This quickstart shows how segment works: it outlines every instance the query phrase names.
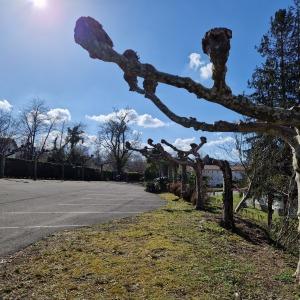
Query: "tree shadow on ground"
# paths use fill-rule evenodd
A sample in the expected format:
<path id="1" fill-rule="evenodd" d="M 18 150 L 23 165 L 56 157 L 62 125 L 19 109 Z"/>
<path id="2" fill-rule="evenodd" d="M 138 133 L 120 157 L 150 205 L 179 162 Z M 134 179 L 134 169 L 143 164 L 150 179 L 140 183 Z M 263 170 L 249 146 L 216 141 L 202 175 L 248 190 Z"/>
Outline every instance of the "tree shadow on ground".
<path id="1" fill-rule="evenodd" d="M 268 231 L 263 227 L 257 224 L 250 221 L 251 220 L 246 220 L 239 217 L 235 216 L 235 228 L 233 232 L 238 235 L 245 239 L 247 241 L 255 245 L 270 244 L 275 246 L 275 242 L 273 241 L 269 235 Z"/>

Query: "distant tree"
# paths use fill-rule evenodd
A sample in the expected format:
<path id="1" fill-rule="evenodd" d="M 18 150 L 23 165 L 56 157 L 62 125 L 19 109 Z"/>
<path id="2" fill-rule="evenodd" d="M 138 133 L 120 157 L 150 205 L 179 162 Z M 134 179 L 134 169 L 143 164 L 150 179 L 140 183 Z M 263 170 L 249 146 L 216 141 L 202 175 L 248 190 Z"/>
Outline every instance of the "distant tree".
<path id="1" fill-rule="evenodd" d="M 11 113 L 12 112 L 7 112 L 0 110 L 0 154 L 4 154 L 10 152 L 9 150 L 10 142 L 11 141 L 16 137 L 17 124 Z"/>
<path id="2" fill-rule="evenodd" d="M 23 144 L 26 147 L 23 147 L 23 158 L 33 160 L 34 162 L 34 167 L 33 176 L 36 181 L 37 178 L 37 164 L 42 154 L 50 150 L 48 146 L 49 138 L 51 134 L 56 128 L 57 124 L 61 121 L 60 116 L 56 115 L 49 114 L 49 108 L 46 106 L 44 101 L 39 99 L 35 99 L 30 102 L 30 104 L 21 111 L 19 123 L 20 123 L 19 134 L 21 135 Z"/>
<path id="3" fill-rule="evenodd" d="M 77 123 L 79 124 L 76 124 L 72 127 L 68 127 L 65 142 L 67 149 L 67 158 L 66 158 L 69 164 L 70 163 L 76 165 L 82 165 L 83 161 L 83 157 L 87 156 L 88 154 L 88 150 L 84 147 L 80 146 L 84 143 L 84 135 L 85 133 L 84 128 L 85 126 L 81 123 Z"/>
<path id="4" fill-rule="evenodd" d="M 99 146 L 106 150 L 107 156 L 107 160 L 111 161 L 114 169 L 118 175 L 122 174 L 125 167 L 132 152 L 126 148 L 126 141 L 131 141 L 132 144 L 136 145 L 139 141 L 139 134 L 135 133 L 130 127 L 130 109 L 124 109 L 122 110 L 114 110 L 113 116 L 107 121 L 100 125 L 100 129 L 98 133 L 98 142 Z"/>
<path id="5" fill-rule="evenodd" d="M 264 59 L 263 63 L 256 68 L 249 83 L 249 87 L 254 91 L 251 97 L 252 102 L 259 105 L 266 105 L 270 107 L 281 107 L 286 109 L 292 106 L 296 106 L 300 103 L 299 96 L 300 60 L 299 61 L 300 46 L 299 42 L 300 36 L 299 25 L 300 27 L 299 11 L 294 6 L 287 9 L 279 9 L 271 19 L 269 31 L 263 37 L 257 50 Z M 268 223 L 270 228 L 272 221 L 272 206 L 274 198 L 281 199 L 284 204 L 285 212 L 288 200 L 290 200 L 288 196 L 293 194 L 289 192 L 291 181 L 293 177 L 292 154 L 291 148 L 287 145 L 281 137 L 272 137 L 263 133 L 257 134 L 250 134 L 242 135 L 248 147 L 245 149 L 248 166 L 248 171 L 252 176 L 251 192 L 254 197 L 258 198 L 266 198 L 268 206 Z"/>
<path id="6" fill-rule="evenodd" d="M 5 158 L 17 152 L 18 148 L 18 147 L 15 140 L 16 136 L 17 124 L 15 120 L 12 116 L 11 112 L 7 112 L 2 110 L 0 110 L 0 178 L 4 177 L 5 162 Z"/>

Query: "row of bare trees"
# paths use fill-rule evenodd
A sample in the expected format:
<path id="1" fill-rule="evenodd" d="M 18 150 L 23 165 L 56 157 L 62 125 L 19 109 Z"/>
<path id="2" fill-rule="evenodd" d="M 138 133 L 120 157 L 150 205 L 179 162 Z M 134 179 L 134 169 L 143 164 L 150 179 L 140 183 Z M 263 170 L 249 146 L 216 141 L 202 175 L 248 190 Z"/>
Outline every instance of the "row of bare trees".
<path id="1" fill-rule="evenodd" d="M 148 139 L 148 145 L 143 148 L 137 148 L 129 142 L 126 142 L 126 148 L 130 150 L 138 152 L 148 159 L 156 161 L 163 160 L 168 161 L 172 168 L 177 168 L 178 165 L 182 167 L 181 186 L 182 196 L 184 195 L 186 186 L 185 177 L 186 167 L 188 166 L 193 169 L 196 177 L 196 197 L 195 210 L 204 210 L 206 198 L 203 177 L 203 170 L 205 165 L 215 165 L 219 167 L 223 174 L 224 181 L 223 188 L 223 224 L 226 229 L 234 229 L 233 204 L 233 197 L 232 174 L 231 168 L 228 161 L 211 158 L 207 155 L 202 159 L 199 152 L 201 148 L 207 141 L 205 137 L 201 137 L 199 144 L 192 143 L 189 150 L 185 151 L 179 149 L 170 143 L 163 139 L 160 143 L 154 143 L 152 139 Z M 171 148 L 176 153 L 175 156 L 166 151 L 162 144 Z"/>
<path id="2" fill-rule="evenodd" d="M 296 97 L 296 104 L 286 107 L 273 101 L 265 102 L 253 100 L 253 97 L 244 94 L 234 95 L 225 80 L 227 71 L 226 65 L 230 49 L 230 41 L 232 37 L 232 30 L 225 28 L 215 28 L 208 31 L 202 40 L 202 48 L 204 53 L 208 55 L 212 64 L 212 78 L 214 83 L 211 89 L 187 77 L 183 77 L 159 71 L 153 65 L 141 63 L 138 55 L 134 50 L 128 49 L 121 54 L 114 50 L 114 45 L 110 37 L 104 30 L 102 25 L 91 17 L 82 17 L 77 20 L 75 31 L 75 41 L 88 51 L 91 58 L 114 63 L 119 66 L 124 75 L 124 80 L 128 83 L 130 91 L 140 94 L 149 100 L 162 112 L 173 121 L 187 128 L 198 130 L 214 132 L 229 132 L 252 133 L 267 135 L 280 140 L 290 147 L 292 155 L 292 163 L 295 176 L 295 181 L 297 185 L 298 201 L 299 231 L 300 229 L 300 133 L 299 84 L 300 80 L 299 76 L 300 31 L 300 20 L 299 16 L 300 6 L 299 1 L 295 1 L 295 29 L 290 41 L 294 42 L 291 48 L 295 53 L 298 63 L 293 65 L 293 82 L 297 83 L 293 88 L 297 90 Z M 193 117 L 180 116 L 170 109 L 157 95 L 156 89 L 159 84 L 164 84 L 185 90 L 196 97 L 225 107 L 246 117 L 245 121 L 231 122 L 221 120 L 211 124 L 198 120 Z M 300 284 L 300 258 L 295 275 Z M 142 88 L 139 84 L 138 77 L 143 80 Z M 284 60 L 280 60 L 280 66 L 284 68 Z M 284 71 L 280 79 L 284 84 Z M 258 99 L 262 99 L 265 95 L 258 95 Z M 284 12 L 280 17 L 285 19 Z M 267 96 L 272 100 L 272 95 Z"/>

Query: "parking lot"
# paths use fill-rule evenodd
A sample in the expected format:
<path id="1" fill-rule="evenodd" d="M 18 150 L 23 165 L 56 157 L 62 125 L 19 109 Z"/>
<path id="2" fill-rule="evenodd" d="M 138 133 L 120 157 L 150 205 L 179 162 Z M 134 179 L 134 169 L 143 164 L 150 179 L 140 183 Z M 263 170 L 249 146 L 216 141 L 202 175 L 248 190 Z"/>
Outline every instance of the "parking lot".
<path id="1" fill-rule="evenodd" d="M 32 243 L 33 242 L 58 230 L 70 229 L 100 223 L 111 220 L 128 216 L 133 216 L 146 211 L 154 209 L 162 205 L 163 201 L 156 195 L 144 192 L 144 188 L 139 185 L 112 182 L 50 181 L 13 180 L 0 179 L 0 257 L 6 256 Z"/>

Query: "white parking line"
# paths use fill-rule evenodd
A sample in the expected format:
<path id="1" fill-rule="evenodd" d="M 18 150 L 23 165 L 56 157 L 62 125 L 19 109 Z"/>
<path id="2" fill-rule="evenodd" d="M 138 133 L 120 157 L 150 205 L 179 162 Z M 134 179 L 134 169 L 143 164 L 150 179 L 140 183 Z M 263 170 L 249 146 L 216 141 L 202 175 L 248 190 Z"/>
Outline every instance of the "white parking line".
<path id="1" fill-rule="evenodd" d="M 111 203 L 93 203 L 82 203 L 84 204 L 76 203 L 60 203 L 56 205 L 65 206 L 119 206 L 123 204 Z M 128 206 L 132 206 L 147 207 L 152 206 L 154 205 L 144 204 L 133 204 L 129 203 L 124 205 Z"/>
<path id="2" fill-rule="evenodd" d="M 83 225 L 45 225 L 27 226 L 14 226 L 0 227 L 0 230 L 9 229 L 27 229 L 44 228 L 55 228 L 72 227 L 81 227 L 88 226 L 90 225 L 86 225 L 82 224 Z"/>
<path id="3" fill-rule="evenodd" d="M 84 212 L 84 211 L 66 212 L 59 212 L 55 211 L 53 212 L 37 211 L 39 212 L 34 211 L 34 212 L 27 211 L 21 212 L 23 211 L 17 211 L 15 212 L 5 212 L 2 214 L 108 214 L 106 213 L 113 214 L 135 214 L 142 213 L 142 211 L 114 211 L 98 212 L 90 211 Z"/>

